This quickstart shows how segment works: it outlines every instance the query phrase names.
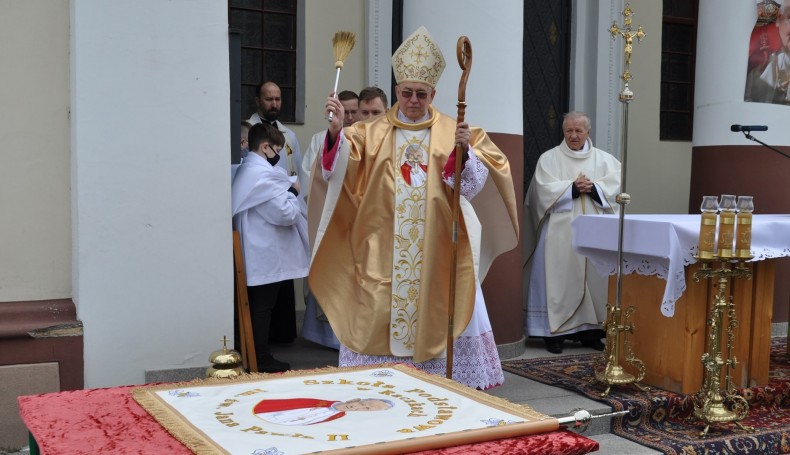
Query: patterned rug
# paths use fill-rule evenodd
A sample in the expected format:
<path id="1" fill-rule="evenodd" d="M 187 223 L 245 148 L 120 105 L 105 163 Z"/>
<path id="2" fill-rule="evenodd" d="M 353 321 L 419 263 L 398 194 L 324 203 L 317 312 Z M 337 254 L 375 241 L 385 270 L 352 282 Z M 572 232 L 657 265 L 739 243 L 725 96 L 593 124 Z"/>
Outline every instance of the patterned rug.
<path id="1" fill-rule="evenodd" d="M 502 362 L 504 370 L 527 378 L 579 392 L 592 399 L 608 403 L 615 411 L 630 410 L 624 417 L 612 419 L 612 433 L 668 454 L 685 455 L 720 454 L 773 454 L 790 453 L 790 359 L 786 352 L 787 338 L 772 338 L 770 380 L 767 385 L 737 390 L 749 403 L 751 410 L 741 424 L 755 428 L 755 432 L 749 434 L 738 428 L 732 423 L 712 425 L 706 437 L 702 438 L 698 435 L 704 426 L 698 420 L 688 420 L 693 414 L 694 405 L 691 395 L 684 395 L 653 388 L 648 392 L 642 392 L 631 386 L 613 387 L 607 398 L 601 398 L 602 386 L 598 384 L 590 384 L 590 378 L 594 377 L 594 361 L 598 354 L 573 355 L 560 357 L 507 361 Z"/>

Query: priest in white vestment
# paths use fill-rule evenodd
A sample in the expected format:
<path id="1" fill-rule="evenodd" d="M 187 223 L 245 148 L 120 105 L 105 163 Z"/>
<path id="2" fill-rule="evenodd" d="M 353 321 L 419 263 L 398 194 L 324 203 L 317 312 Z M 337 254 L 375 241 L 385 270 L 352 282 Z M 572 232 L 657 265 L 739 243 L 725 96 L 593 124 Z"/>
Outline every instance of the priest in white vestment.
<path id="1" fill-rule="evenodd" d="M 431 373 L 445 375 L 448 331 L 449 276 L 451 268 L 453 175 L 456 157 L 462 160 L 461 187 L 461 212 L 457 245 L 457 274 L 453 333 L 454 345 L 453 380 L 482 390 L 503 383 L 504 377 L 479 283 L 483 280 L 493 258 L 517 245 L 518 226 L 513 185 L 507 159 L 480 128 L 473 128 L 431 108 L 435 87 L 445 65 L 442 53 L 423 26 L 401 44 L 392 59 L 398 103 L 385 115 L 341 129 L 342 105 L 330 95 L 325 111 L 335 113 L 320 160 L 322 173 L 314 176 L 309 203 L 311 238 L 315 245 L 308 283 L 324 309 L 341 344 L 339 366 L 365 365 L 389 362 L 408 363 Z M 315 197 L 321 184 L 326 202 Z M 460 158 L 455 156 L 456 143 L 465 151 Z"/>
<path id="2" fill-rule="evenodd" d="M 525 226 L 524 255 L 526 262 L 524 278 L 526 309 L 525 334 L 532 337 L 543 337 L 548 351 L 557 354 L 562 352 L 564 339 L 574 340 L 598 350 L 603 350 L 601 323 L 606 321 L 607 279 L 599 274 L 584 256 L 572 250 L 571 220 L 582 214 L 615 214 L 620 209 L 614 200 L 620 189 L 621 163 L 610 154 L 593 146 L 589 137 L 590 121 L 586 113 L 570 112 L 564 118 L 563 127 L 564 140 L 560 145 L 543 153 L 540 157 L 525 199 Z"/>

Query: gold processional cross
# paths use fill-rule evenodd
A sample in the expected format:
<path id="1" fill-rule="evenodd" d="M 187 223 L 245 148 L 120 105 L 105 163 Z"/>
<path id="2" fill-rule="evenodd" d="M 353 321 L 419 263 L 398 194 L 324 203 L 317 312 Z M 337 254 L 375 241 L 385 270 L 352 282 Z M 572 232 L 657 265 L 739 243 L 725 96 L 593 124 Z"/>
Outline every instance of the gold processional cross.
<path id="1" fill-rule="evenodd" d="M 619 352 L 621 331 L 625 337 L 633 333 L 633 325 L 628 321 L 634 306 L 622 313 L 622 251 L 625 208 L 631 199 L 625 188 L 627 163 L 628 113 L 628 104 L 635 96 L 628 86 L 631 79 L 630 67 L 634 38 L 640 41 L 646 36 L 641 25 L 635 32 L 632 28 L 633 11 L 627 2 L 622 13 L 624 17 L 624 24 L 621 28 L 614 20 L 609 30 L 613 40 L 619 35 L 625 39 L 624 51 L 625 59 L 624 71 L 621 76 L 624 82 L 624 86 L 618 97 L 622 107 L 622 140 L 620 193 L 616 197 L 616 201 L 620 206 L 619 216 L 617 286 L 615 306 L 607 306 L 609 312 L 605 326 L 606 336 L 606 348 L 604 355 L 606 362 L 603 368 L 596 368 L 595 380 L 607 386 L 601 396 L 606 397 L 613 385 L 632 384 L 643 391 L 648 389 L 639 384 L 646 374 L 645 364 L 632 353 L 630 340 L 623 341 L 625 360 L 639 371 L 638 376 L 626 372 L 619 363 Z M 624 313 L 624 322 L 620 321 Z"/>
<path id="2" fill-rule="evenodd" d="M 631 56 L 633 51 L 633 39 L 636 38 L 640 42 L 646 35 L 640 24 L 635 32 L 632 28 L 632 21 L 633 11 L 630 6 L 630 4 L 626 4 L 623 12 L 624 22 L 622 27 L 618 26 L 614 20 L 609 30 L 613 40 L 619 35 L 624 38 L 624 49 L 625 61 L 624 70 L 621 77 L 625 83 L 625 87 L 623 93 L 621 93 L 621 101 L 626 96 L 630 95 L 629 101 L 634 96 L 628 88 L 629 82 L 632 78 L 630 71 Z"/>

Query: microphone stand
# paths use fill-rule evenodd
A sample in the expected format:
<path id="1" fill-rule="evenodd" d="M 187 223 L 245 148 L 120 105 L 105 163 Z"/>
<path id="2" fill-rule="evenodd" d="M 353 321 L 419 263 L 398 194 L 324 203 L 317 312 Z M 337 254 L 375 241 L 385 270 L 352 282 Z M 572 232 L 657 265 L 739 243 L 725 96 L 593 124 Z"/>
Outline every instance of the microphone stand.
<path id="1" fill-rule="evenodd" d="M 753 141 L 758 143 L 779 154 L 787 158 L 790 158 L 790 155 L 788 155 L 774 147 L 767 144 L 752 136 L 750 131 L 743 131 L 744 134 L 746 138 Z"/>

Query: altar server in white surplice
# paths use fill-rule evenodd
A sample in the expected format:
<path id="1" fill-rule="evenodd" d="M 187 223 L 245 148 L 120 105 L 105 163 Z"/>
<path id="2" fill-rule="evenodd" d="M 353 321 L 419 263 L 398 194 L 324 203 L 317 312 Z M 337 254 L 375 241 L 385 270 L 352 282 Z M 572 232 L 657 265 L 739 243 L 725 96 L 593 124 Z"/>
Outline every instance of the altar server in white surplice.
<path id="1" fill-rule="evenodd" d="M 290 364 L 273 358 L 269 348 L 271 326 L 283 324 L 273 315 L 273 309 L 283 293 L 293 294 L 292 288 L 285 284 L 292 279 L 306 277 L 309 264 L 306 211 L 303 201 L 298 198 L 299 185 L 295 176 L 289 177 L 284 169 L 276 165 L 280 159 L 279 152 L 285 142 L 283 135 L 274 126 L 267 124 L 256 124 L 251 127 L 249 133 L 250 152 L 239 167 L 232 183 L 232 205 L 234 226 L 240 233 L 245 266 L 253 334 L 259 370 L 267 373 L 282 372 L 290 369 Z"/>
<path id="2" fill-rule="evenodd" d="M 564 339 L 579 341 L 584 345 L 599 350 L 603 350 L 601 323 L 606 319 L 607 282 L 583 256 L 573 250 L 571 223 L 574 218 L 582 214 L 613 214 L 619 211 L 614 198 L 619 191 L 621 167 L 620 162 L 610 154 L 593 146 L 589 138 L 590 120 L 586 114 L 579 112 L 566 113 L 563 123 L 564 141 L 558 146 L 543 153 L 540 157 L 525 200 L 525 216 L 526 220 L 524 246 L 526 262 L 524 278 L 526 308 L 527 312 L 525 330 L 526 336 L 543 337 L 548 351 L 555 354 L 562 353 Z"/>

